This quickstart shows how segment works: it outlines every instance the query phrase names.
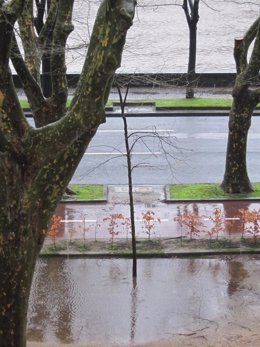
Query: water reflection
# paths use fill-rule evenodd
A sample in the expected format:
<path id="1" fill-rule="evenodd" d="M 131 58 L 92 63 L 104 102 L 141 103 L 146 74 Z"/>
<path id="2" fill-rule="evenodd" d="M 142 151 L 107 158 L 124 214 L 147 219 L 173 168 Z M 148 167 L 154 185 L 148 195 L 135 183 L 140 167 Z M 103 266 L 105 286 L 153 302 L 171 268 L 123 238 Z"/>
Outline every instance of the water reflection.
<path id="1" fill-rule="evenodd" d="M 244 267 L 243 263 L 235 261 L 231 262 L 228 262 L 228 269 L 230 277 L 227 290 L 229 295 L 231 295 L 235 294 L 238 289 L 242 287 L 243 282 L 246 278 L 248 276 L 248 272 L 244 269 Z"/>
<path id="2" fill-rule="evenodd" d="M 154 231 L 150 237 L 161 238 L 178 237 L 183 236 L 190 237 L 190 228 L 186 225 L 179 223 L 175 218 L 188 213 L 199 217 L 204 226 L 200 226 L 196 238 L 209 238 L 209 232 L 213 226 L 214 222 L 209 218 L 214 216 L 214 209 L 220 209 L 223 215 L 224 222 L 223 224 L 224 228 L 216 233 L 213 238 L 227 237 L 233 240 L 239 239 L 244 233 L 244 228 L 243 221 L 239 212 L 241 208 L 247 210 L 259 209 L 258 203 L 239 201 L 240 202 L 225 201 L 221 203 L 219 202 L 209 204 L 207 203 L 180 203 L 171 205 L 160 203 L 154 207 L 155 216 L 161 219 L 161 223 L 156 223 Z M 120 206 L 112 204 L 93 204 L 87 206 L 84 204 L 71 204 L 67 203 L 59 205 L 55 213 L 62 217 L 62 221 L 58 236 L 59 240 L 64 239 L 68 241 L 72 239 L 79 239 L 83 240 L 85 238 L 94 240 L 103 239 L 109 239 L 111 236 L 108 231 L 108 226 L 109 222 L 103 220 L 113 213 L 121 213 L 124 217 L 129 217 L 129 209 L 128 205 L 121 204 Z M 146 212 L 145 204 L 138 204 L 136 214 L 138 222 L 136 224 L 136 233 L 138 238 L 147 238 L 146 230 L 141 222 L 142 218 L 142 213 Z M 129 230 L 125 227 L 118 229 L 119 233 L 115 238 L 124 239 L 129 239 Z"/>
<path id="3" fill-rule="evenodd" d="M 135 278 L 133 278 L 132 282 L 133 288 L 132 286 L 131 297 L 131 318 L 130 341 L 133 342 L 134 342 L 135 338 L 136 327 L 137 323 L 137 312 L 138 294 L 137 279 Z"/>
<path id="4" fill-rule="evenodd" d="M 104 343 L 115 342 L 120 343 L 149 341 L 180 334 L 189 334 L 200 329 L 209 330 L 231 321 L 241 325 L 244 319 L 248 319 L 252 322 L 260 319 L 259 298 L 260 286 L 254 275 L 260 264 L 260 259 L 236 258 L 177 259 L 140 259 L 138 263 L 138 283 L 132 282 L 131 277 L 131 261 L 126 259 L 77 259 L 43 258 L 38 261 L 30 301 L 30 307 L 28 321 L 28 339 L 53 343 L 86 342 L 93 343 Z"/>
<path id="5" fill-rule="evenodd" d="M 34 339 L 38 341 L 55 338 L 55 340 L 67 343 L 73 342 L 71 327 L 74 312 L 72 302 L 73 291 L 70 292 L 74 287 L 73 283 L 70 283 L 71 278 L 66 266 L 66 262 L 58 261 L 54 258 L 50 258 L 47 262 L 38 262 L 36 272 L 34 289 L 31 296 L 34 303 L 31 312 L 35 326 L 34 333 Z M 65 292 L 67 299 L 63 301 L 64 295 Z"/>

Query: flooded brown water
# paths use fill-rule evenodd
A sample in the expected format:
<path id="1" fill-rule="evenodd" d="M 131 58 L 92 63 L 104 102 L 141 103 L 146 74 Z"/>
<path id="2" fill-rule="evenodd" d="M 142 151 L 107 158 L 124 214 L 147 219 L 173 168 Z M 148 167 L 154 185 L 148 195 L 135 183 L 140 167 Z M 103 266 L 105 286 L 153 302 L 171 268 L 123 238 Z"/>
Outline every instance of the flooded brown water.
<path id="1" fill-rule="evenodd" d="M 138 239 L 147 239 L 148 235 L 142 219 L 143 214 L 152 209 L 157 219 L 154 223 L 154 227 L 150 234 L 151 238 L 170 238 L 183 236 L 190 237 L 190 229 L 186 226 L 182 226 L 174 219 L 179 215 L 188 212 L 200 216 L 204 226 L 200 227 L 200 231 L 196 236 L 197 239 L 209 237 L 208 231 L 215 225 L 208 217 L 213 217 L 214 209 L 220 209 L 223 217 L 223 230 L 213 237 L 239 239 L 243 235 L 249 237 L 253 235 L 244 232 L 244 223 L 241 222 L 239 209 L 258 210 L 260 206 L 258 201 L 250 200 L 214 202 L 182 202 L 170 204 L 153 200 L 149 194 L 147 194 L 147 201 L 153 201 L 153 203 L 138 203 L 135 205 L 136 225 L 136 234 Z M 72 238 L 83 239 L 84 224 L 85 222 L 85 237 L 88 239 L 111 239 L 109 232 L 109 216 L 112 214 L 121 214 L 126 217 L 129 217 L 129 207 L 123 199 L 120 203 L 94 204 L 66 203 L 59 204 L 55 213 L 62 217 L 62 221 L 57 238 L 64 239 L 68 241 Z M 118 227 L 114 230 L 119 233 L 113 238 L 125 239 L 130 238 L 130 233 L 129 228 L 119 223 Z"/>
<path id="2" fill-rule="evenodd" d="M 139 0 L 133 27 L 129 30 L 121 68 L 121 72 L 141 73 L 186 72 L 188 57 L 188 28 L 182 6 L 182 0 L 167 1 L 149 0 Z M 197 71 L 201 73 L 206 72 L 235 72 L 235 66 L 233 56 L 233 46 L 234 38 L 241 37 L 260 13 L 260 5 L 258 0 L 249 1 L 239 0 L 234 1 L 230 0 L 208 0 L 200 2 L 200 19 L 198 25 Z M 73 73 L 80 73 L 85 53 L 85 46 L 89 41 L 90 30 L 97 8 L 97 1 L 78 0 L 75 5 L 74 21 L 75 29 L 71 36 L 70 44 L 68 72 Z M 79 46 L 83 47 L 78 50 L 72 49 Z"/>
<path id="3" fill-rule="evenodd" d="M 38 261 L 31 295 L 28 322 L 28 334 L 29 346 L 59 346 L 63 344 L 70 346 L 107 346 L 111 345 L 154 346 L 234 346 L 235 341 L 243 346 L 246 342 L 248 346 L 259 346 L 255 341 L 260 341 L 260 284 L 259 280 L 260 266 L 260 257 L 237 256 L 229 257 L 195 259 L 139 259 L 138 264 L 138 281 L 135 287 L 131 279 L 131 261 L 126 259 L 72 259 L 42 258 Z"/>

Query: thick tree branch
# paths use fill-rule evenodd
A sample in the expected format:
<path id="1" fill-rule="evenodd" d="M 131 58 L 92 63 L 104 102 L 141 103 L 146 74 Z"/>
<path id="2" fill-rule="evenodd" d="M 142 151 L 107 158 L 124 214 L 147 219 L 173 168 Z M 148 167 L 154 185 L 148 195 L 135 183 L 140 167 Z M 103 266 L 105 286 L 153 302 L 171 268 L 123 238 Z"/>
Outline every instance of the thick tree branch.
<path id="1" fill-rule="evenodd" d="M 190 26 L 191 22 L 191 17 L 189 11 L 188 4 L 187 0 L 183 0 L 183 4 L 182 7 L 184 11 L 188 25 Z"/>
<path id="2" fill-rule="evenodd" d="M 112 8 L 107 0 L 104 0 L 98 12 L 91 39 L 89 48 L 80 81 L 71 105 L 66 115 L 56 122 L 38 129 L 32 129 L 28 138 L 28 147 L 35 147 L 34 154 L 40 156 L 42 151 L 48 157 L 56 156 L 57 151 L 66 151 L 69 146 L 85 133 L 95 132 L 99 124 L 105 121 L 104 101 L 104 97 L 108 95 L 108 87 L 116 70 L 120 65 L 122 53 L 128 28 L 131 26 L 135 8 L 135 1 L 117 0 L 116 4 Z M 52 149 L 51 153 L 49 150 L 50 146 Z"/>
<path id="3" fill-rule="evenodd" d="M 11 43 L 13 34 L 14 25 L 20 12 L 23 8 L 23 1 L 14 0 L 7 5 L 1 5 L 0 10 L 0 69 L 4 69 L 4 70 L 8 68 L 11 47 Z"/>
<path id="4" fill-rule="evenodd" d="M 259 55 L 260 49 L 260 17 L 259 17 L 255 39 L 253 48 L 249 62 L 247 67 L 245 71 L 246 78 L 251 80 L 251 79 L 256 77 L 259 73 L 260 67 L 260 53 Z"/>
<path id="5" fill-rule="evenodd" d="M 53 30 L 55 24 L 57 13 L 58 5 L 58 1 L 51 1 L 50 7 L 48 10 L 48 14 L 46 20 L 41 29 L 39 33 L 38 40 L 39 46 L 40 44 L 43 48 L 44 47 L 50 34 Z"/>
<path id="6" fill-rule="evenodd" d="M 15 15 L 16 20 L 17 19 L 21 13 L 23 9 L 25 2 L 25 0 L 12 0 L 7 4 L 3 4 L 2 7 L 6 13 L 7 13 Z M 2 2 L 2 0 L 0 4 L 1 6 Z"/>
<path id="7" fill-rule="evenodd" d="M 15 37 L 13 37 L 12 47 L 11 54 L 11 59 L 15 69 L 21 81 L 29 103 L 33 115 L 37 120 L 37 115 L 42 112 L 42 108 L 47 104 L 42 93 L 40 86 L 31 74 L 27 67 L 21 54 Z"/>
<path id="8" fill-rule="evenodd" d="M 35 0 L 35 2 L 37 10 L 37 14 L 35 20 L 34 18 L 34 23 L 36 30 L 37 34 L 39 35 L 41 30 L 42 30 L 44 23 L 44 17 L 46 2 L 46 0 Z"/>
<path id="9" fill-rule="evenodd" d="M 57 110 L 56 113 L 64 114 L 66 106 L 67 96 L 67 88 L 66 69 L 65 54 L 65 50 L 67 39 L 69 35 L 73 29 L 72 21 L 72 15 L 74 0 L 65 0 L 67 2 L 61 1 L 58 9 L 58 13 L 56 23 L 54 29 L 52 44 L 51 49 L 51 62 L 52 84 L 52 102 L 55 106 Z"/>
<path id="10" fill-rule="evenodd" d="M 25 0 L 25 5 L 22 13 L 18 20 L 20 33 L 21 38 L 24 51 L 25 59 L 25 63 L 28 69 L 34 78 L 40 84 L 40 69 L 41 59 L 37 45 L 35 31 L 34 27 L 33 6 L 33 0 Z"/>
<path id="11" fill-rule="evenodd" d="M 109 88 L 116 70 L 121 65 L 121 57 L 127 30 L 132 24 L 135 8 L 135 1 L 119 0 L 116 1 L 108 0 L 103 2 L 100 7 L 92 34 L 87 56 L 83 68 L 79 82 L 76 89 L 75 94 L 70 107 L 70 113 L 78 114 L 81 109 L 85 114 L 94 115 L 98 113 L 98 117 L 101 122 L 104 121 L 105 113 L 104 109 Z"/>
<path id="12" fill-rule="evenodd" d="M 194 2 L 192 12 L 192 19 L 193 23 L 196 23 L 197 24 L 199 20 L 199 0 L 194 0 Z"/>
<path id="13" fill-rule="evenodd" d="M 260 48 L 260 16 L 254 23 L 249 30 L 246 35 L 246 45 L 244 44 L 244 40 L 236 41 L 237 49 L 235 45 L 235 54 L 234 54 L 236 62 L 238 74 L 235 83 L 232 94 L 234 97 L 238 96 L 240 92 L 243 88 L 247 88 L 254 80 L 258 76 L 260 68 L 260 54 L 259 56 Z M 255 41 L 249 62 L 247 64 L 246 57 L 248 52 L 249 44 L 254 38 L 255 36 Z"/>
<path id="14" fill-rule="evenodd" d="M 243 71 L 244 71 L 247 66 L 247 60 L 248 50 L 251 44 L 255 38 L 257 33 L 257 31 L 259 24 L 259 18 L 257 18 L 257 19 L 252 25 L 246 33 L 242 39 L 235 39 L 234 52 L 234 57 L 236 64 L 236 69 L 238 74 Z"/>
<path id="15" fill-rule="evenodd" d="M 248 30 L 244 36 L 244 40 L 246 49 L 248 49 L 251 44 L 253 41 L 255 37 L 259 26 L 260 18 L 259 16 Z"/>
<path id="16" fill-rule="evenodd" d="M 16 93 L 15 88 L 13 84 L 12 77 L 10 70 L 9 69 L 0 74 L 0 129 L 8 138 L 8 140 L 16 146 L 18 150 L 24 137 L 28 132 L 30 128 L 21 108 L 19 100 Z"/>
<path id="17" fill-rule="evenodd" d="M 13 84 L 11 72 L 9 69 L 9 61 L 13 32 L 13 28 L 18 15 L 22 9 L 23 1 L 13 1 L 6 7 L 2 6 L 0 13 L 0 129 L 5 137 L 9 141 L 18 149 L 20 145 L 21 140 L 27 131 L 29 127 L 23 113 Z"/>
<path id="18" fill-rule="evenodd" d="M 257 88 L 251 91 L 252 95 L 252 97 L 255 101 L 255 105 L 258 105 L 256 104 L 260 103 L 260 88 Z"/>

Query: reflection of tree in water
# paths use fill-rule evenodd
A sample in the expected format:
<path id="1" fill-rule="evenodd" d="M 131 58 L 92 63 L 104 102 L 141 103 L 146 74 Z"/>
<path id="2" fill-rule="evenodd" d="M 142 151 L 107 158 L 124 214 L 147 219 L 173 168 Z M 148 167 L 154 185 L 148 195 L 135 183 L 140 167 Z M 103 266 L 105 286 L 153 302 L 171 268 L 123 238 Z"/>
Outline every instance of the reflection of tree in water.
<path id="1" fill-rule="evenodd" d="M 131 299 L 131 324 L 130 337 L 131 343 L 133 343 L 135 338 L 136 329 L 137 315 L 137 307 L 138 295 L 137 278 L 135 277 L 133 277 L 132 282 L 133 280 L 132 284 Z"/>
<path id="2" fill-rule="evenodd" d="M 228 261 L 227 266 L 228 264 L 228 270 L 230 277 L 228 284 L 227 291 L 229 295 L 233 295 L 241 286 L 242 283 L 247 276 L 248 278 L 248 273 L 244 268 L 244 267 L 243 263 L 236 261 Z"/>
<path id="3" fill-rule="evenodd" d="M 40 259 L 37 262 L 34 274 L 33 283 L 32 283 L 30 299 L 29 303 L 28 318 L 28 322 L 27 335 L 29 340 L 39 341 L 43 340 L 44 333 L 43 333 L 46 328 L 46 325 L 48 314 L 46 310 L 46 302 L 42 299 L 43 293 L 43 288 L 47 282 L 48 273 L 48 269 L 47 262 Z"/>
<path id="4" fill-rule="evenodd" d="M 239 209 L 243 209 L 247 210 L 251 204 L 247 201 L 239 201 L 239 203 L 238 204 L 231 201 L 228 201 L 223 203 L 223 213 L 224 211 L 225 218 L 229 218 L 240 217 Z M 227 220 L 226 219 L 225 224 L 226 234 L 227 232 L 230 236 L 233 234 L 243 234 L 244 226 L 240 219 L 236 219 L 238 220 Z"/>
<path id="5" fill-rule="evenodd" d="M 199 216 L 199 206 L 195 203 L 191 203 L 193 204 L 188 204 L 178 205 L 176 209 L 177 211 L 176 217 L 180 217 L 182 215 L 191 213 L 195 215 L 195 216 Z M 189 231 L 190 230 L 185 230 L 186 233 L 189 233 Z M 182 233 L 182 225 L 181 228 L 181 235 Z M 186 228 L 187 229 L 187 225 Z"/>
<path id="6" fill-rule="evenodd" d="M 43 340 L 43 337 L 51 331 L 55 334 L 59 342 L 65 343 L 69 343 L 73 342 L 71 330 L 71 322 L 73 318 L 73 308 L 69 296 L 71 292 L 71 285 L 69 281 L 69 275 L 67 272 L 67 261 L 65 260 L 54 258 L 49 258 L 43 267 L 38 267 L 38 271 L 33 289 L 34 292 L 31 300 L 32 312 L 32 317 L 29 317 L 29 327 L 28 336 L 39 341 Z"/>

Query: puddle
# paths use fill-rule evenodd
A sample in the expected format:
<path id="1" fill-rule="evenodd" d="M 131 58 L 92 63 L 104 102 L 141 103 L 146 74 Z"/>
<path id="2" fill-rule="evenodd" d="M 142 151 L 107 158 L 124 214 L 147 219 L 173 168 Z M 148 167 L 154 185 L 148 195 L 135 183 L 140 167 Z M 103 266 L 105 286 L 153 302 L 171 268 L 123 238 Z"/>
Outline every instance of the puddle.
<path id="1" fill-rule="evenodd" d="M 260 284 L 258 280 L 260 269 L 260 257 L 231 257 L 196 259 L 139 259 L 138 264 L 138 280 L 136 286 L 131 281 L 131 261 L 127 259 L 62 259 L 56 258 L 40 259 L 37 264 L 30 300 L 30 306 L 28 320 L 28 340 L 49 343 L 120 343 L 139 343 L 170 338 L 176 336 L 195 335 L 202 331 L 205 334 L 220 333 L 225 330 L 227 334 L 235 334 L 259 328 L 260 312 Z"/>

